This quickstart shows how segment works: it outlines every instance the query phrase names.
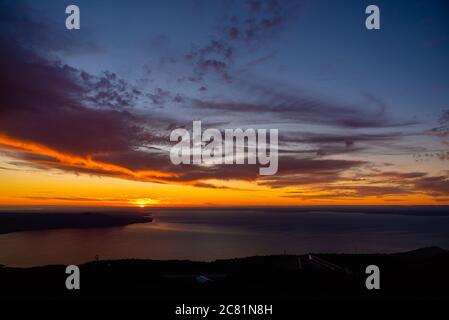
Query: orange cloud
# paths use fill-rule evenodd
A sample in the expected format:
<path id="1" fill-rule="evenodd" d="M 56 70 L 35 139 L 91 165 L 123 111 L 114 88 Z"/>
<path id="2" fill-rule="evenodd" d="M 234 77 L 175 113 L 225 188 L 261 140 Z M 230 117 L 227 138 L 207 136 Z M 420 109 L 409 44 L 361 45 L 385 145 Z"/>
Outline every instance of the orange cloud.
<path id="1" fill-rule="evenodd" d="M 159 181 L 163 178 L 175 177 L 176 175 L 169 173 L 153 170 L 143 170 L 135 171 L 116 165 L 94 160 L 91 155 L 84 157 L 64 153 L 47 147 L 43 145 L 31 142 L 23 141 L 9 137 L 3 134 L 0 134 L 0 145 L 25 151 L 40 155 L 47 156 L 58 160 L 60 165 L 96 170 L 104 172 L 106 174 L 119 174 L 129 178 L 136 179 Z"/>

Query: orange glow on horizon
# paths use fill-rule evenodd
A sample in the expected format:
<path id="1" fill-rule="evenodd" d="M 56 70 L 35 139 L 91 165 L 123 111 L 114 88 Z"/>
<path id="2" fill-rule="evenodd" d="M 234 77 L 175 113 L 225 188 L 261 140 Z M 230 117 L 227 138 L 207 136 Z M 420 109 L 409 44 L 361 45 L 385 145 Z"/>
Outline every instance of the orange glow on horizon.
<path id="1" fill-rule="evenodd" d="M 0 134 L 0 145 L 11 150 L 19 150 L 53 158 L 55 162 L 40 160 L 33 160 L 34 163 L 45 165 L 48 169 L 34 168 L 8 167 L 12 159 L 0 154 L 0 205 L 39 206 L 85 206 L 152 207 L 263 206 L 352 205 L 438 205 L 449 204 L 449 198 L 437 198 L 421 193 L 413 193 L 405 195 L 366 195 L 362 197 L 352 196 L 349 189 L 345 196 L 339 196 L 331 190 L 325 191 L 318 191 L 311 185 L 280 188 L 275 188 L 252 181 L 210 179 L 206 181 L 212 188 L 194 186 L 193 182 L 184 182 L 168 183 L 166 178 L 174 178 L 174 174 L 157 171 L 133 171 L 127 168 L 95 160 L 93 155 L 85 157 L 67 154 L 39 144 L 16 139 Z M 334 182 L 334 186 L 344 189 L 346 184 L 348 188 L 356 186 L 350 179 Z M 93 170 L 99 173 L 76 173 L 76 168 Z M 372 180 L 363 182 L 373 185 L 380 185 L 381 181 Z M 74 172 L 62 170 L 64 166 L 73 168 Z M 386 182 L 382 186 L 394 186 Z"/>
<path id="2" fill-rule="evenodd" d="M 142 208 L 153 205 L 158 204 L 160 204 L 160 201 L 154 199 L 148 198 L 143 198 L 141 199 L 137 199 L 130 201 L 130 203 L 141 208 Z"/>

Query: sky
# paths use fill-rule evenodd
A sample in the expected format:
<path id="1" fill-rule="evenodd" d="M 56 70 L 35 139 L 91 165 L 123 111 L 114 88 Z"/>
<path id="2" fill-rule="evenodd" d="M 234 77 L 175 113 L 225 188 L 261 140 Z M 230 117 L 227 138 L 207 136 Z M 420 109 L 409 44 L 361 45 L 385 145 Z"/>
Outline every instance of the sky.
<path id="1" fill-rule="evenodd" d="M 274 0 L 234 1 L 230 0 L 140 1 L 2 1 L 0 8 L 0 205 L 117 206 L 230 206 L 234 205 L 449 204 L 449 6 L 447 1 L 288 1 Z M 176 128 L 191 129 L 193 120 L 201 120 L 204 128 L 271 128 L 279 130 L 279 170 L 274 176 L 261 176 L 257 165 L 174 165 L 169 158 L 171 131 Z M 71 4 L 79 5 L 81 15 L 81 29 L 67 31 L 65 7 Z M 367 30 L 365 8 L 374 3 L 380 8 L 381 30 Z"/>

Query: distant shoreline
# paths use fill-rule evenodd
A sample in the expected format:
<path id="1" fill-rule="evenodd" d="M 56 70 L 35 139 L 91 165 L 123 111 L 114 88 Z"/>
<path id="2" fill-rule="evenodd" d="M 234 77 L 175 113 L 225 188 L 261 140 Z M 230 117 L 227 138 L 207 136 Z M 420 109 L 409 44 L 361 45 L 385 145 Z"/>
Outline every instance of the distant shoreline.
<path id="1" fill-rule="evenodd" d="M 114 227 L 127 225 L 137 223 L 145 223 L 153 221 L 151 217 L 137 214 L 99 213 L 88 212 L 82 213 L 40 213 L 18 212 L 12 213 L 4 213 L 0 214 L 0 234 L 19 232 L 45 230 L 72 228 L 81 229 Z"/>
<path id="2" fill-rule="evenodd" d="M 23 214 L 36 214 L 59 213 L 64 214 L 69 213 L 73 214 L 90 213 L 119 214 L 134 214 L 151 213 L 159 211 L 176 211 L 193 210 L 202 212 L 210 210 L 223 211 L 235 210 L 246 211 L 258 210 L 262 212 L 270 212 L 277 211 L 292 212 L 331 211 L 335 210 L 342 213 L 361 213 L 361 211 L 366 214 L 386 214 L 422 216 L 449 216 L 449 205 L 444 204 L 438 205 L 389 205 L 385 204 L 377 205 L 343 205 L 311 205 L 289 206 L 272 206 L 268 205 L 264 206 L 257 205 L 237 206 L 158 206 L 156 205 L 143 208 L 129 207 L 97 206 L 99 207 L 85 206 L 17 206 L 13 205 L 5 206 L 0 206 L 0 217 L 4 214 L 14 214 L 18 213 Z"/>

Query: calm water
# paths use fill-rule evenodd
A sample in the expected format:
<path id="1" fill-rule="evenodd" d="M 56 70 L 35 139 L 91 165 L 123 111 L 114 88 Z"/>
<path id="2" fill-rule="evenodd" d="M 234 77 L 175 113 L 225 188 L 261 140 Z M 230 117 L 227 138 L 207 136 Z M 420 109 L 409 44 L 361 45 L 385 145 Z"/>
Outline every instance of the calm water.
<path id="1" fill-rule="evenodd" d="M 366 214 L 362 212 L 341 212 L 325 210 L 305 210 L 305 211 L 249 209 L 205 210 L 153 210 L 154 221 L 150 223 L 98 229 L 70 229 L 24 232 L 0 235 L 0 264 L 11 266 L 25 266 L 55 264 L 76 264 L 93 260 L 96 254 L 102 259 L 136 258 L 208 260 L 268 254 L 322 252 L 393 252 L 404 251 L 426 246 L 438 246 L 449 249 L 449 216 L 418 216 L 383 214 Z"/>

